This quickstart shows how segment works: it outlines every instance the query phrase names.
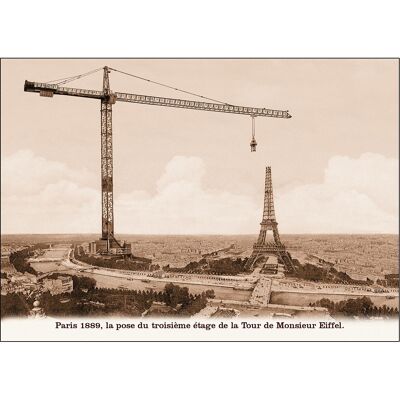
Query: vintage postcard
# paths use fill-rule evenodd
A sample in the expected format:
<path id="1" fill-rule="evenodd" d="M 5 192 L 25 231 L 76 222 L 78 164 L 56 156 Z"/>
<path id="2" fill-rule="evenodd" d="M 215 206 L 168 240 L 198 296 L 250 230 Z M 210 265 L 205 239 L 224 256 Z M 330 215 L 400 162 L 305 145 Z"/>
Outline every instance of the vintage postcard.
<path id="1" fill-rule="evenodd" d="M 10 341 L 399 341 L 399 61 L 395 59 L 1 59 L 1 340 Z"/>

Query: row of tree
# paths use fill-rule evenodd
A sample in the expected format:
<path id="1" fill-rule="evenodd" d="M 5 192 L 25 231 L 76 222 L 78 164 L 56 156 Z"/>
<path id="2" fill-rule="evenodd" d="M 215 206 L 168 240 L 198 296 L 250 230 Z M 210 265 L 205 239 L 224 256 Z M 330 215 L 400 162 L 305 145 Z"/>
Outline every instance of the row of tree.
<path id="1" fill-rule="evenodd" d="M 329 299 L 324 298 L 314 303 L 310 303 L 311 308 L 316 306 L 328 308 L 329 313 L 333 316 L 339 316 L 339 315 L 351 317 L 357 316 L 362 317 L 380 316 L 391 317 L 398 316 L 398 309 L 393 307 L 389 307 L 385 305 L 378 307 L 375 305 L 369 297 L 364 296 L 359 298 L 352 298 L 338 302 L 334 302 Z"/>
<path id="2" fill-rule="evenodd" d="M 79 246 L 74 249 L 74 257 L 78 260 L 88 264 L 100 267 L 137 271 L 155 271 L 161 268 L 157 265 L 152 265 L 151 260 L 143 257 L 130 256 L 129 258 L 123 258 L 123 256 L 117 256 L 110 258 L 106 258 L 91 256 L 85 253 L 82 248 L 83 247 Z"/>
<path id="3" fill-rule="evenodd" d="M 246 266 L 247 258 L 231 258 L 227 257 L 222 259 L 210 260 L 202 259 L 198 261 L 193 261 L 189 263 L 183 268 L 169 268 L 164 267 L 164 271 L 183 273 L 201 274 L 216 275 L 236 275 L 242 273 L 247 272 Z"/>
<path id="4" fill-rule="evenodd" d="M 198 312 L 207 305 L 207 298 L 211 298 L 215 296 L 213 290 L 208 290 L 200 294 L 196 295 L 191 294 L 187 287 L 181 287 L 170 283 L 166 285 L 163 291 L 145 290 L 134 290 L 103 288 L 97 288 L 95 280 L 88 277 L 84 277 L 72 276 L 74 287 L 72 294 L 62 294 L 53 296 L 47 292 L 41 295 L 40 302 L 46 315 L 55 316 L 85 316 L 94 315 L 98 316 L 111 314 L 118 315 L 140 316 L 145 310 L 149 309 L 154 302 L 164 303 L 171 308 L 171 313 L 181 315 L 192 315 Z M 49 278 L 56 278 L 64 274 L 52 274 Z"/>
<path id="5" fill-rule="evenodd" d="M 376 283 L 379 285 L 386 287 L 394 288 L 398 288 L 399 286 L 399 278 L 398 276 L 394 278 L 377 279 Z"/>
<path id="6" fill-rule="evenodd" d="M 10 255 L 10 262 L 15 268 L 19 272 L 24 273 L 26 272 L 34 275 L 38 275 L 37 274 L 36 270 L 32 268 L 27 260 L 30 257 L 34 255 L 35 250 L 45 249 L 50 246 L 46 243 L 39 243 L 24 249 L 17 251 L 12 252 Z"/>
<path id="7" fill-rule="evenodd" d="M 353 279 L 345 272 L 336 270 L 334 267 L 326 268 L 320 267 L 309 263 L 301 264 L 296 258 L 293 261 L 296 268 L 286 273 L 289 276 L 297 278 L 316 282 L 329 283 L 345 284 L 360 285 L 369 285 L 373 284 L 373 281 L 367 278 L 366 280 L 357 280 Z"/>

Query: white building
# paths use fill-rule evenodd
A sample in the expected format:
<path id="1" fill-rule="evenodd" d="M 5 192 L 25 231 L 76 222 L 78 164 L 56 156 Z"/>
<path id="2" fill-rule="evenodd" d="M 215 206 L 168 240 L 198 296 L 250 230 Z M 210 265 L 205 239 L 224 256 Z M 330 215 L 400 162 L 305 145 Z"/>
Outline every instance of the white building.
<path id="1" fill-rule="evenodd" d="M 65 293 L 71 293 L 73 289 L 73 282 L 72 277 L 67 277 L 61 276 L 56 279 L 44 279 L 43 282 L 43 287 L 44 291 L 49 291 L 51 295 L 55 295 Z"/>

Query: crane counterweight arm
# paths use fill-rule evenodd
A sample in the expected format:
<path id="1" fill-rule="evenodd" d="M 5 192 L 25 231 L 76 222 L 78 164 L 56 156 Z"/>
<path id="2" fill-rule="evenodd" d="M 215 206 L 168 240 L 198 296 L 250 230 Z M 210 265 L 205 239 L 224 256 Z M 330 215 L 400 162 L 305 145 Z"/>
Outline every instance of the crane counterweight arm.
<path id="1" fill-rule="evenodd" d="M 28 92 L 36 92 L 46 97 L 51 97 L 55 94 L 90 98 L 103 100 L 109 98 L 110 103 L 114 103 L 118 101 L 160 106 L 189 109 L 203 111 L 209 111 L 245 115 L 256 117 L 292 118 L 288 111 L 252 107 L 248 107 L 224 104 L 179 99 L 144 95 L 115 92 L 115 93 L 106 94 L 102 91 L 83 89 L 62 87 L 52 84 L 25 81 L 24 90 Z"/>
<path id="2" fill-rule="evenodd" d="M 71 96 L 84 97 L 98 99 L 103 99 L 104 95 L 103 91 L 92 90 L 73 88 L 61 87 L 57 85 L 44 83 L 25 81 L 24 87 L 24 91 L 29 92 L 36 92 L 43 96 L 47 97 L 51 97 L 55 94 L 60 95 L 66 95 Z"/>

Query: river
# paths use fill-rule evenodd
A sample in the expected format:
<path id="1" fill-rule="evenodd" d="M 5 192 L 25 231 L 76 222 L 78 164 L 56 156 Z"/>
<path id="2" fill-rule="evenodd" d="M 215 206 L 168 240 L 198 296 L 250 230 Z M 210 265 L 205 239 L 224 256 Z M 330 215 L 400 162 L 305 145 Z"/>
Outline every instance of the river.
<path id="1" fill-rule="evenodd" d="M 52 271 L 65 273 L 73 275 L 90 277 L 96 280 L 96 286 L 99 288 L 120 288 L 134 290 L 146 290 L 163 291 L 168 281 L 157 281 L 143 282 L 142 280 L 129 278 L 111 276 L 86 272 L 77 271 L 77 269 L 67 268 L 54 262 L 43 262 L 39 263 L 35 263 L 34 268 L 42 273 Z M 216 299 L 245 301 L 249 300 L 251 294 L 251 290 L 235 290 L 232 288 L 222 287 L 211 285 L 201 285 L 186 283 L 183 284 L 179 283 L 179 286 L 188 287 L 190 293 L 195 294 L 200 294 L 208 290 L 213 290 L 215 294 Z"/>

